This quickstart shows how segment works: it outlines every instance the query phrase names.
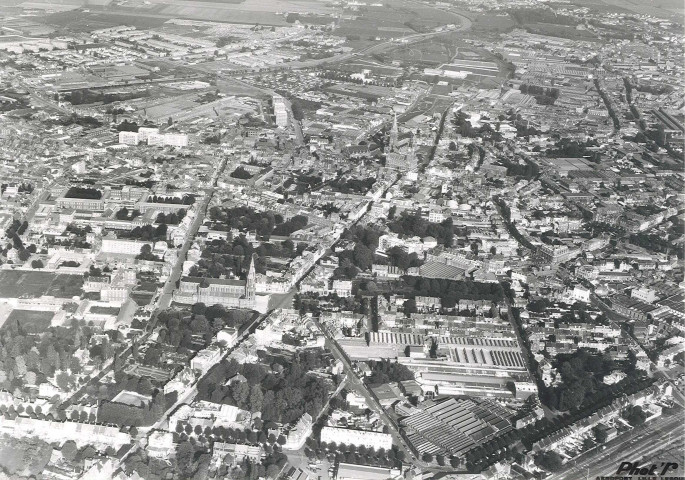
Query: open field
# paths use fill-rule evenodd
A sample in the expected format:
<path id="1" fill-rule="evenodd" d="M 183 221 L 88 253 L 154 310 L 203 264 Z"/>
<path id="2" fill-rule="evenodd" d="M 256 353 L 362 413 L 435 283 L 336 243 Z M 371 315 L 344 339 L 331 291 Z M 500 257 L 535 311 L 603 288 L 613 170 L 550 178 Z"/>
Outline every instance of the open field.
<path id="1" fill-rule="evenodd" d="M 654 16 L 658 17 L 675 19 L 682 23 L 682 14 L 683 4 L 682 0 L 579 0 L 573 0 L 572 3 L 583 6 L 589 6 L 600 9 L 605 9 L 611 12 L 630 12 Z"/>
<path id="2" fill-rule="evenodd" d="M 525 25 L 525 29 L 529 32 L 534 34 L 564 38 L 575 40 L 595 41 L 599 40 L 593 32 L 586 30 L 578 30 L 575 28 L 570 26 L 545 23 L 533 23 Z"/>
<path id="3" fill-rule="evenodd" d="M 130 7 L 109 5 L 104 7 L 97 2 L 82 6 L 80 11 L 61 12 L 45 16 L 42 20 L 47 24 L 69 28 L 74 31 L 87 32 L 98 29 L 121 25 L 134 26 L 141 29 L 158 27 L 171 18 L 252 25 L 266 25 L 281 26 L 288 25 L 285 19 L 285 13 L 321 15 L 331 15 L 336 11 L 324 0 L 201 0 L 197 1 L 169 0 L 164 2 Z"/>
<path id="4" fill-rule="evenodd" d="M 469 14 L 473 21 L 472 26 L 472 30 L 475 32 L 507 32 L 516 26 L 516 22 L 507 14 L 498 14 L 490 13 L 488 14 L 476 14 L 478 15 Z"/>
<path id="5" fill-rule="evenodd" d="M 309 13 L 322 14 L 335 12 L 327 1 L 321 0 L 231 0 L 228 1 L 218 0 L 209 1 L 205 0 L 200 1 L 188 0 L 167 0 L 166 4 L 179 7 L 203 9 L 204 8 L 211 8 L 219 10 L 241 12 L 270 13 Z"/>
<path id="6" fill-rule="evenodd" d="M 36 298 L 44 295 L 53 296 L 61 298 L 68 298 L 81 295 L 83 282 L 83 277 L 79 275 L 63 274 L 57 274 L 49 272 L 9 270 L 4 270 L 0 272 L 0 298 Z"/>
<path id="7" fill-rule="evenodd" d="M 450 61 L 456 53 L 456 48 L 448 42 L 443 42 L 430 39 L 423 42 L 419 42 L 411 45 L 400 45 L 378 56 L 385 62 L 392 60 L 409 63 L 413 65 L 421 65 L 436 66 Z"/>
<path id="8" fill-rule="evenodd" d="M 171 5 L 162 10 L 161 14 L 169 18 L 177 18 L 241 24 L 277 26 L 282 26 L 287 25 L 285 17 L 277 14 L 266 11 L 254 11 L 248 10 L 242 11 L 216 7 L 215 4 L 205 4 L 188 6 L 184 5 Z"/>
<path id="9" fill-rule="evenodd" d="M 11 325 L 17 322 L 18 324 L 24 331 L 32 333 L 40 333 L 45 331 L 50 326 L 52 318 L 54 317 L 54 312 L 48 311 L 42 311 L 22 310 L 16 309 L 11 312 L 4 325 Z"/>
<path id="10" fill-rule="evenodd" d="M 92 9 L 89 11 L 76 11 L 62 12 L 49 15 L 42 20 L 48 24 L 67 28 L 72 31 L 85 32 L 122 25 L 132 26 L 143 29 L 158 27 L 170 18 L 159 16 L 147 15 L 143 12 L 128 12 L 124 11 L 102 12 Z"/>

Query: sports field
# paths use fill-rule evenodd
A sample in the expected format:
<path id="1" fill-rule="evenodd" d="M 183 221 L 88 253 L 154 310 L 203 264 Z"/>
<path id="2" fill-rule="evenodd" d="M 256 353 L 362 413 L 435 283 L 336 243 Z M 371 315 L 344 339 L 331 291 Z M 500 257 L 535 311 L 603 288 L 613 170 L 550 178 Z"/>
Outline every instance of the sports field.
<path id="1" fill-rule="evenodd" d="M 69 298 L 75 296 L 80 296 L 82 291 L 83 277 L 79 275 L 58 274 L 50 272 L 27 271 L 13 270 L 4 270 L 0 272 L 0 298 L 37 298 L 46 295 L 61 298 Z"/>
<path id="2" fill-rule="evenodd" d="M 51 323 L 51 321 L 54 316 L 54 312 L 50 311 L 42 311 L 24 310 L 14 309 L 10 314 L 3 326 L 12 325 L 16 322 L 25 332 L 32 333 L 41 333 L 47 330 Z"/>

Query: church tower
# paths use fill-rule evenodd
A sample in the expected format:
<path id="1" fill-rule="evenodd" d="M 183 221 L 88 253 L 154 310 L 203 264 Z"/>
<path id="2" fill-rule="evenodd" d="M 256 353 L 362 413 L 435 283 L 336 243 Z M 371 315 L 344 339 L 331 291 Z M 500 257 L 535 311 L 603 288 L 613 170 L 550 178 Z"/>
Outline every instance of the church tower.
<path id="1" fill-rule="evenodd" d="M 245 291 L 245 298 L 248 300 L 254 300 L 255 298 L 256 288 L 255 284 L 256 280 L 255 263 L 255 255 L 253 254 L 250 261 L 250 265 L 248 273 L 246 278 Z"/>

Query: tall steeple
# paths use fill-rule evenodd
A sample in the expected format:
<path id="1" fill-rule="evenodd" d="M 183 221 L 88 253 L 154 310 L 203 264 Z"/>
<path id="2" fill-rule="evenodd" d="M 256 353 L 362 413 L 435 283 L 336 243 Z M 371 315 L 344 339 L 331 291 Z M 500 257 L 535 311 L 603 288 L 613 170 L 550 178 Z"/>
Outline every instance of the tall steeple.
<path id="1" fill-rule="evenodd" d="M 398 131 L 397 116 L 395 112 L 394 116 L 393 123 L 390 134 L 389 145 L 390 152 L 394 152 L 397 150 L 398 136 Z"/>
<path id="2" fill-rule="evenodd" d="M 254 300 L 255 296 L 256 288 L 255 284 L 256 280 L 255 261 L 255 254 L 253 254 L 250 261 L 250 265 L 246 279 L 245 290 L 245 298 L 249 300 Z"/>

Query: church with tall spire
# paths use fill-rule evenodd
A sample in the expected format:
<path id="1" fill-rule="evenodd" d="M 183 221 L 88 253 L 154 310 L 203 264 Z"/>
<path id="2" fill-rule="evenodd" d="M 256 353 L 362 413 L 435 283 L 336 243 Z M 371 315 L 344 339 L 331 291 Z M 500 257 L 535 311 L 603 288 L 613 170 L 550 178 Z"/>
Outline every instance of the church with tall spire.
<path id="1" fill-rule="evenodd" d="M 245 280 L 239 279 L 195 277 L 187 276 L 181 278 L 179 288 L 174 294 L 174 301 L 178 303 L 190 304 L 201 303 L 208 305 L 220 304 L 226 307 L 256 309 L 256 281 L 255 254 L 250 259 L 250 263 Z"/>
<path id="2" fill-rule="evenodd" d="M 415 170 L 417 166 L 416 158 L 414 148 L 414 139 L 412 135 L 408 140 L 408 146 L 406 143 L 406 135 L 401 146 L 399 135 L 399 130 L 397 118 L 397 114 L 394 114 L 393 122 L 389 136 L 388 151 L 386 155 L 386 168 L 394 169 L 405 172 Z"/>

